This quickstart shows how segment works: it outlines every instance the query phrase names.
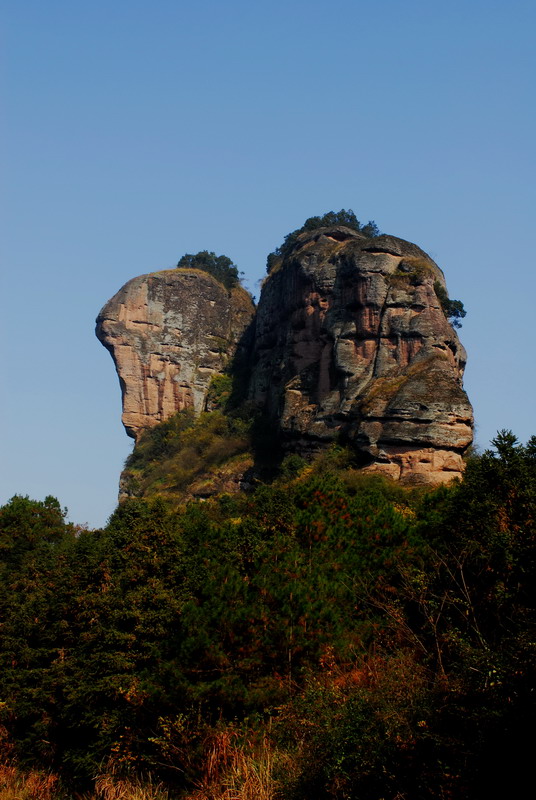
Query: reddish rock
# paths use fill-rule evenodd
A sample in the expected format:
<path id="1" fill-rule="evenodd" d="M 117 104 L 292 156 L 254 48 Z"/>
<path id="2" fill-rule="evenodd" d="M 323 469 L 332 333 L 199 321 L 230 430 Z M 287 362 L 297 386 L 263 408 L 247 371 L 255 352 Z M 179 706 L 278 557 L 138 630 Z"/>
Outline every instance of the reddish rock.
<path id="1" fill-rule="evenodd" d="M 303 233 L 289 255 L 274 266 L 263 287 L 257 314 L 254 362 L 250 391 L 252 401 L 269 414 L 290 449 L 314 449 L 337 439 L 349 441 L 359 450 L 368 469 L 379 470 L 395 478 L 435 483 L 449 480 L 463 471 L 462 455 L 472 441 L 473 411 L 461 384 L 466 356 L 455 330 L 447 320 L 434 289 L 435 281 L 445 286 L 443 273 L 431 258 L 414 244 L 386 235 L 371 239 L 340 225 Z"/>
<path id="2" fill-rule="evenodd" d="M 146 429 L 166 419 L 178 410 L 193 408 L 197 414 L 203 410 L 208 387 L 213 376 L 222 372 L 239 347 L 241 338 L 253 319 L 254 307 L 250 295 L 240 287 L 228 290 L 208 273 L 190 269 L 172 269 L 140 276 L 128 282 L 102 309 L 97 319 L 96 335 L 112 355 L 121 385 L 123 408 L 122 420 L 128 434 L 136 439 Z"/>

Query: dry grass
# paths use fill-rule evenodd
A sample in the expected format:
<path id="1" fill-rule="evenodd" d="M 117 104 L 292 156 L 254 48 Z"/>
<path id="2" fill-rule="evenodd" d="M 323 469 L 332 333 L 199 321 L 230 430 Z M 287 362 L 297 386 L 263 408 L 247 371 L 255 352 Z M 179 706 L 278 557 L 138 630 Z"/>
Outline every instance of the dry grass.
<path id="1" fill-rule="evenodd" d="M 169 800 L 169 794 L 161 784 L 153 784 L 150 777 L 143 784 L 139 781 L 117 777 L 113 773 L 100 776 L 96 779 L 95 786 L 95 793 L 93 798 L 86 798 L 86 800 Z"/>
<path id="2" fill-rule="evenodd" d="M 224 731 L 213 736 L 208 743 L 204 776 L 197 789 L 184 800 L 277 800 L 279 786 L 274 774 L 275 763 L 280 761 L 281 757 L 274 749 L 266 737 L 257 743 L 238 744 L 236 733 Z"/>
<path id="3" fill-rule="evenodd" d="M 54 774 L 31 770 L 26 773 L 11 765 L 0 765 L 0 800 L 171 800 L 168 792 L 159 784 L 154 784 L 150 778 L 142 784 L 140 781 L 120 778 L 112 773 L 100 776 L 96 780 L 94 793 L 80 795 L 73 795 L 62 789 L 59 778 Z"/>
<path id="4" fill-rule="evenodd" d="M 279 784 L 274 775 L 274 763 L 283 766 L 281 754 L 276 752 L 266 737 L 257 742 L 238 743 L 235 731 L 223 731 L 212 735 L 206 743 L 204 773 L 197 786 L 184 800 L 277 800 Z M 154 783 L 149 776 L 144 782 L 119 776 L 112 771 L 97 777 L 94 790 L 90 794 L 72 795 L 63 791 L 58 777 L 54 774 L 36 771 L 23 772 L 11 765 L 0 765 L 0 800 L 171 800 L 171 796 L 161 783 Z"/>
<path id="5" fill-rule="evenodd" d="M 195 790 L 189 793 L 183 800 L 274 800 L 281 796 L 279 782 L 274 775 L 276 763 L 279 771 L 288 772 L 291 766 L 284 755 L 275 750 L 266 736 L 257 741 L 239 742 L 237 732 L 226 730 L 212 735 L 206 741 L 204 770 Z M 153 783 L 150 776 L 144 781 L 122 777 L 112 770 L 96 778 L 94 791 L 83 795 L 67 793 L 61 786 L 59 778 L 54 774 L 36 771 L 24 772 L 11 765 L 0 765 L 0 800 L 172 800 L 172 796 L 161 783 Z"/>
<path id="6" fill-rule="evenodd" d="M 9 765 L 0 765 L 0 800 L 57 800 L 61 797 L 58 776 L 49 773 L 34 771 L 23 773 L 13 766 Z"/>

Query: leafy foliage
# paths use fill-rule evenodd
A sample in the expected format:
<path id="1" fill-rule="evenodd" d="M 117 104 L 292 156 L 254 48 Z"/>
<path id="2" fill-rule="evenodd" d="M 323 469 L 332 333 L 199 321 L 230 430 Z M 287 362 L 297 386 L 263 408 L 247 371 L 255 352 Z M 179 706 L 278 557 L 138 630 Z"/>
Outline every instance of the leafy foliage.
<path id="1" fill-rule="evenodd" d="M 321 216 L 315 216 L 308 218 L 300 228 L 288 234 L 285 238 L 283 243 L 267 256 L 267 272 L 271 270 L 275 262 L 279 259 L 285 258 L 293 248 L 300 234 L 323 227 L 329 227 L 343 225 L 359 232 L 368 237 L 372 238 L 380 235 L 379 229 L 374 221 L 370 221 L 365 224 L 360 223 L 353 211 L 342 209 L 338 212 L 330 211 Z"/>
<path id="2" fill-rule="evenodd" d="M 35 552 L 36 550 L 53 546 L 68 531 L 73 532 L 73 527 L 65 525 L 66 509 L 62 510 L 57 499 L 48 495 L 43 502 L 33 501 L 26 497 L 16 495 L 5 505 L 0 510 L 0 563 L 11 568 L 23 561 L 27 554 Z"/>
<path id="3" fill-rule="evenodd" d="M 273 798 L 344 800 L 471 798 L 513 795 L 529 779 L 532 760 L 526 731 L 535 710 L 536 648 L 536 437 L 523 446 L 510 431 L 501 431 L 484 455 L 470 459 L 462 482 L 432 491 L 406 490 L 379 477 L 363 475 L 334 457 L 312 467 L 288 457 L 278 480 L 247 494 L 223 495 L 208 502 L 193 502 L 178 510 L 162 500 L 131 499 L 120 505 L 103 531 L 77 531 L 65 523 L 58 501 L 15 498 L 0 510 L 2 553 L 0 664 L 3 678 L 0 714 L 3 748 L 23 764 L 56 769 L 81 787 L 104 768 L 121 777 L 151 773 L 177 796 L 207 798 L 234 784 L 231 770 L 240 768 L 240 781 L 259 787 L 260 768 Z M 167 458 L 180 438 L 182 453 L 195 454 L 192 421 L 176 419 L 147 444 L 142 458 Z"/>
<path id="4" fill-rule="evenodd" d="M 436 295 L 447 318 L 455 328 L 461 328 L 462 326 L 460 320 L 466 316 L 466 310 L 465 310 L 462 302 L 458 300 L 451 300 L 448 296 L 446 289 L 437 280 L 434 284 L 434 288 Z"/>
<path id="5" fill-rule="evenodd" d="M 217 256 L 214 252 L 205 251 L 201 251 L 196 254 L 186 254 L 181 257 L 177 264 L 177 268 L 191 268 L 201 270 L 210 274 L 223 284 L 227 289 L 231 289 L 239 285 L 239 272 L 237 266 L 233 263 L 231 259 L 224 255 Z"/>

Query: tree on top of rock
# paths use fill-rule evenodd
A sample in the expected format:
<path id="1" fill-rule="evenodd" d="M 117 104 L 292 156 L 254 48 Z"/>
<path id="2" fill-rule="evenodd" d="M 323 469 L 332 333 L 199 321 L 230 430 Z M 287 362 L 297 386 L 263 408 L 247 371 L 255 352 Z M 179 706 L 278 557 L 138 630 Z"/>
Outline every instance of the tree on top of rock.
<path id="1" fill-rule="evenodd" d="M 446 290 L 437 280 L 434 284 L 434 290 L 445 315 L 453 327 L 458 328 L 462 327 L 460 320 L 466 316 L 466 311 L 461 300 L 454 300 L 450 299 Z"/>
<path id="2" fill-rule="evenodd" d="M 296 242 L 299 235 L 305 232 L 324 227 L 330 227 L 342 225 L 357 231 L 368 237 L 372 238 L 381 234 L 375 222 L 371 220 L 367 224 L 362 224 L 351 209 L 342 209 L 337 212 L 332 211 L 328 212 L 321 216 L 314 216 L 307 219 L 302 227 L 288 234 L 281 245 L 268 255 L 267 262 L 267 271 L 270 271 L 276 259 L 286 257 Z"/>
<path id="3" fill-rule="evenodd" d="M 231 289 L 239 285 L 239 274 L 237 266 L 225 255 L 216 256 L 214 252 L 205 251 L 201 251 L 196 254 L 184 254 L 177 264 L 177 268 L 191 268 L 205 271 L 213 276 L 224 285 L 227 289 Z"/>

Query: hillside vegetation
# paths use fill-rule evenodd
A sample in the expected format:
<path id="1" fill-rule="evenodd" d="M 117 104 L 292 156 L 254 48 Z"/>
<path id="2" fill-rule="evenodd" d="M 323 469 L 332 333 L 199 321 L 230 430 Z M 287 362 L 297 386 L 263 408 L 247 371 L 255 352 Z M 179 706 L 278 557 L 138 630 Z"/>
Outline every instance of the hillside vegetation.
<path id="1" fill-rule="evenodd" d="M 0 736 L 4 766 L 0 774 L 0 799 L 78 797 L 206 800 L 259 798 L 263 800 L 355 800 L 500 797 L 515 794 L 515 782 L 529 777 L 531 763 L 526 729 L 534 714 L 536 542 L 536 440 L 522 446 L 505 431 L 494 440 L 495 449 L 469 461 L 463 482 L 431 491 L 413 490 L 353 470 L 344 449 L 336 448 L 306 467 L 298 458 L 287 459 L 271 485 L 258 483 L 249 491 L 181 504 L 160 494 L 128 500 L 117 509 L 104 530 L 87 531 L 68 524 L 57 500 L 15 497 L 0 510 L 0 654 L 2 677 Z M 237 435 L 220 410 L 213 418 L 222 441 Z M 196 451 L 190 428 L 189 452 Z"/>

